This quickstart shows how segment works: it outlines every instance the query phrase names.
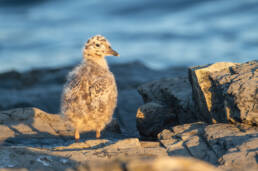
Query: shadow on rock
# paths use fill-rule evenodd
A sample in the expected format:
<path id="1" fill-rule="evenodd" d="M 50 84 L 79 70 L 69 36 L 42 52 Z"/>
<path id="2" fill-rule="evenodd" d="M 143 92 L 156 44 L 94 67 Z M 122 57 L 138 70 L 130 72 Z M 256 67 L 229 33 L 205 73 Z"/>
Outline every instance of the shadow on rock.
<path id="1" fill-rule="evenodd" d="M 197 123 L 187 124 L 175 126 L 164 130 L 157 136 L 162 144 L 167 150 L 170 156 L 188 156 L 203 160 L 215 165 L 221 165 L 221 167 L 233 168 L 238 169 L 250 167 L 251 168 L 256 167 L 256 152 L 258 152 L 253 149 L 257 149 L 258 143 L 257 128 L 251 127 L 245 129 L 245 131 L 241 131 L 236 125 L 230 124 L 216 124 L 208 125 L 205 123 L 199 122 Z"/>
<path id="2" fill-rule="evenodd" d="M 20 108 L 16 109 L 0 112 L 0 128 L 3 132 L 0 136 L 1 145 L 8 146 L 18 145 L 22 146 L 35 147 L 53 147 L 63 145 L 69 145 L 74 143 L 74 131 L 70 128 L 69 124 L 61 117 L 57 114 L 49 114 L 44 112 L 39 109 L 35 108 Z M 119 128 L 118 123 L 113 121 L 109 125 L 103 132 L 102 138 L 107 138 L 112 139 L 122 137 L 118 134 Z M 87 132 L 81 134 L 81 141 L 90 140 L 95 140 L 95 132 Z M 116 132 L 110 132 L 112 131 L 118 131 Z"/>

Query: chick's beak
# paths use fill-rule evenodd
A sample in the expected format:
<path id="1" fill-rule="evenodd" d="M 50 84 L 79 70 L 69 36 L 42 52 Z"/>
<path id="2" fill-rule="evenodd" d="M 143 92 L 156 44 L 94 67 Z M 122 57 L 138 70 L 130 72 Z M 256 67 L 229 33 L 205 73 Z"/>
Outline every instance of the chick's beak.
<path id="1" fill-rule="evenodd" d="M 117 53 L 119 52 L 117 52 L 111 48 L 110 48 L 108 52 L 110 55 L 117 56 L 121 56 Z"/>

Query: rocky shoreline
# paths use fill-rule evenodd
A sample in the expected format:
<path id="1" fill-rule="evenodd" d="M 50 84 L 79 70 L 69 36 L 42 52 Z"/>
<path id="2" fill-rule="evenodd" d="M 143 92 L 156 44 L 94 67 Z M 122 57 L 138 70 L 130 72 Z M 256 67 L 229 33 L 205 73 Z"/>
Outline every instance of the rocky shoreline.
<path id="1" fill-rule="evenodd" d="M 258 87 L 258 61 L 251 61 L 243 64 L 233 63 L 220 63 L 204 66 L 170 68 L 158 71 L 150 69 L 138 62 L 113 65 L 110 68 L 115 75 L 119 91 L 118 104 L 113 120 L 105 130 L 101 138 L 96 140 L 93 133 L 84 133 L 79 143 L 75 143 L 73 139 L 73 131 L 58 114 L 60 97 L 66 75 L 73 66 L 56 69 L 38 69 L 23 73 L 14 71 L 0 74 L 0 131 L 0 170 L 100 170 L 148 170 L 227 170 L 258 170 Z"/>

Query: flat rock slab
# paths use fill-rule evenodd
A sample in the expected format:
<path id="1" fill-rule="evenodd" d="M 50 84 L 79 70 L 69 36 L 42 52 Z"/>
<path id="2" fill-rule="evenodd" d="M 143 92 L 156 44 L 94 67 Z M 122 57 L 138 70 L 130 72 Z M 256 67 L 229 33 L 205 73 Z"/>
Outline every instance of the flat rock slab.
<path id="1" fill-rule="evenodd" d="M 0 147 L 0 170 L 7 170 L 11 169 L 24 170 L 65 170 L 66 168 L 70 168 L 75 167 L 75 162 L 69 159 L 69 156 L 65 156 L 53 155 L 50 154 L 49 150 L 37 148 L 27 147 Z"/>
<path id="2" fill-rule="evenodd" d="M 50 114 L 36 108 L 19 108 L 5 111 L 0 111 L 0 129 L 3 130 L 4 134 L 0 134 L 0 143 L 11 144 L 13 143 L 18 144 L 30 144 L 47 145 L 64 143 L 73 139 L 74 130 L 70 127 L 67 121 L 62 118 L 60 114 Z M 119 133 L 119 126 L 118 121 L 114 120 L 107 126 L 106 130 L 110 131 L 114 131 L 113 135 L 115 135 L 115 132 Z M 82 138 L 96 138 L 91 134 L 89 133 L 84 135 L 82 133 Z M 104 132 L 105 133 L 102 135 L 109 134 Z"/>
<path id="3" fill-rule="evenodd" d="M 0 135 L 0 142 L 8 141 L 12 141 L 12 139 L 16 139 L 35 138 L 46 138 L 46 137 L 54 139 L 59 136 L 73 136 L 73 131 L 69 127 L 65 121 L 59 116 L 61 115 L 47 113 L 36 108 L 19 108 L 6 111 L 0 111 L 0 129 L 5 131 L 5 133 Z"/>

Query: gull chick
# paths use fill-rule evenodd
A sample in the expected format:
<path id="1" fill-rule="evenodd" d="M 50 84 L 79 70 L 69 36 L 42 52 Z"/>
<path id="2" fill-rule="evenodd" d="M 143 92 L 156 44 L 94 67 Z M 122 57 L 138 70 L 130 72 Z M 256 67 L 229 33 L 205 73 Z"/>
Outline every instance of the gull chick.
<path id="1" fill-rule="evenodd" d="M 62 96 L 61 105 L 61 113 L 70 121 L 71 125 L 75 130 L 74 136 L 76 141 L 78 141 L 80 137 L 80 132 L 87 131 L 96 131 L 96 138 L 100 138 L 101 132 L 110 121 L 111 121 L 113 113 L 117 103 L 117 88 L 114 76 L 110 71 L 106 60 L 104 56 L 120 56 L 116 51 L 112 49 L 110 44 L 105 37 L 100 35 L 96 35 L 88 40 L 84 47 L 83 54 L 83 60 L 81 64 L 73 69 L 68 75 L 66 84 L 65 84 Z"/>

